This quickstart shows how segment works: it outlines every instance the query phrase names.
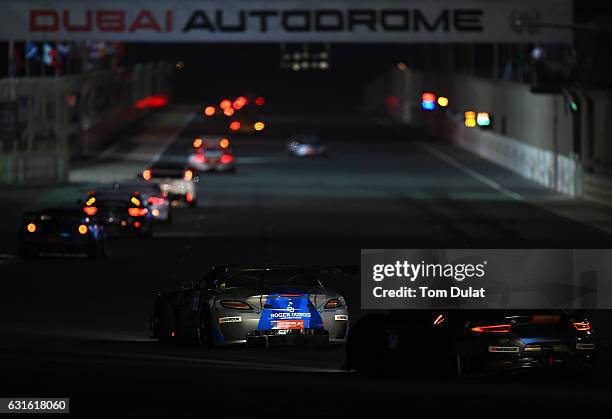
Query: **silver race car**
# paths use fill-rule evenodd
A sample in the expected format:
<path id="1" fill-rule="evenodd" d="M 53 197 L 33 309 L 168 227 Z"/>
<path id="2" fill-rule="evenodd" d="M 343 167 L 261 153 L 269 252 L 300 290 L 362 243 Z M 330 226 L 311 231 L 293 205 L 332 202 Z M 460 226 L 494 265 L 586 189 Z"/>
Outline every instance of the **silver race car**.
<path id="1" fill-rule="evenodd" d="M 296 266 L 275 265 L 271 266 L 221 266 L 213 268 L 198 283 L 185 286 L 180 290 L 158 294 L 155 300 L 151 324 L 152 338 L 162 341 L 181 340 L 207 345 L 244 344 L 251 346 L 295 345 L 303 344 L 316 346 L 334 343 L 345 343 L 348 329 L 348 312 L 346 302 L 342 296 L 324 287 L 320 279 L 343 273 L 340 268 L 307 268 Z"/>
<path id="2" fill-rule="evenodd" d="M 317 136 L 311 135 L 296 135 L 291 138 L 287 145 L 287 150 L 289 157 L 296 158 L 319 157 L 328 157 L 328 149 L 326 145 L 320 142 Z"/>

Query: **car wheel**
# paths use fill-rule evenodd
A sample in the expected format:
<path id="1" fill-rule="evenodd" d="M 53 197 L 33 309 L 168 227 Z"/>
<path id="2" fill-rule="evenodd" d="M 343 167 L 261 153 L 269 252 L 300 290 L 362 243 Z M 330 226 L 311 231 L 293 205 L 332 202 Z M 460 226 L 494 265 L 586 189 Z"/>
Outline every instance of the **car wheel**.
<path id="1" fill-rule="evenodd" d="M 153 337 L 157 338 L 159 343 L 165 343 L 170 342 L 172 338 L 174 319 L 173 311 L 171 306 L 158 301 L 155 305 L 155 308 L 152 320 Z"/>
<path id="2" fill-rule="evenodd" d="M 212 347 L 213 343 L 212 326 L 210 313 L 206 309 L 204 314 L 202 312 L 202 317 L 200 322 L 200 326 L 196 332 L 197 336 L 196 342 L 200 345 L 207 348 Z"/>

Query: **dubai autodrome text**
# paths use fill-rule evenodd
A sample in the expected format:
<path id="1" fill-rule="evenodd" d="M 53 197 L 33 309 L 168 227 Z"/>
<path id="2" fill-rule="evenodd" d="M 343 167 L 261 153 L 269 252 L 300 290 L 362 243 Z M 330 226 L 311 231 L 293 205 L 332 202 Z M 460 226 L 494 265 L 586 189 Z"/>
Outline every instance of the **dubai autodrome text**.
<path id="1" fill-rule="evenodd" d="M 377 287 L 373 288 L 373 294 L 375 298 L 485 298 L 485 288 L 479 288 L 469 287 L 465 288 L 455 287 L 450 287 L 450 289 L 436 289 L 424 286 L 418 287 L 403 287 L 396 289 L 385 289 L 382 287 Z"/>

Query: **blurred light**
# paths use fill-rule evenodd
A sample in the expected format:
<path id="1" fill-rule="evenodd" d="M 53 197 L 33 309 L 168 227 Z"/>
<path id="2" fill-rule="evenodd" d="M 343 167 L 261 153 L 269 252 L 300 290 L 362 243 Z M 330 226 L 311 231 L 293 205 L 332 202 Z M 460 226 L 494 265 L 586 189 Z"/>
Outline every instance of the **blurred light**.
<path id="1" fill-rule="evenodd" d="M 488 112 L 479 112 L 477 115 L 476 121 L 479 126 L 489 126 L 491 123 L 490 116 Z"/>
<path id="2" fill-rule="evenodd" d="M 320 61 L 319 67 L 324 70 L 325 70 L 329 68 L 329 63 L 326 61 L 322 61 L 321 63 Z"/>
<path id="3" fill-rule="evenodd" d="M 265 124 L 263 122 L 259 121 L 253 125 L 253 128 L 257 131 L 261 131 L 265 128 Z"/>
<path id="4" fill-rule="evenodd" d="M 95 197 L 90 197 L 85 203 L 85 205 L 89 206 L 94 205 L 92 204 L 96 202 L 96 201 Z"/>
<path id="5" fill-rule="evenodd" d="M 323 51 L 319 53 L 319 58 L 322 59 L 327 59 L 328 55 L 327 52 Z"/>
<path id="6" fill-rule="evenodd" d="M 258 97 L 255 99 L 255 103 L 257 106 L 261 106 L 265 104 L 265 99 L 262 97 Z"/>
<path id="7" fill-rule="evenodd" d="M 308 69 L 309 67 L 309 63 L 308 61 L 304 61 L 301 63 L 301 67 L 305 69 Z"/>
<path id="8" fill-rule="evenodd" d="M 397 69 L 400 71 L 406 71 L 407 67 L 408 66 L 404 63 L 402 62 L 398 62 L 400 63 L 397 63 Z"/>
<path id="9" fill-rule="evenodd" d="M 86 234 L 88 231 L 88 229 L 86 225 L 82 224 L 78 226 L 78 232 L 82 235 Z"/>
<path id="10" fill-rule="evenodd" d="M 239 130 L 241 126 L 241 125 L 239 121 L 232 121 L 229 126 L 230 130 L 235 131 Z"/>
<path id="11" fill-rule="evenodd" d="M 167 96 L 163 95 L 151 95 L 153 96 L 148 96 L 136 102 L 135 108 L 140 109 L 158 108 L 166 106 L 168 102 Z"/>
<path id="12" fill-rule="evenodd" d="M 126 226 L 127 224 L 128 223 L 124 220 L 122 220 L 120 224 L 122 225 L 120 226 Z"/>
<path id="13" fill-rule="evenodd" d="M 293 63 L 291 68 L 292 68 L 293 71 L 299 71 L 301 68 L 299 63 Z"/>
<path id="14" fill-rule="evenodd" d="M 136 206 L 140 206 L 141 205 L 141 201 L 135 197 L 132 197 L 130 201 Z"/>
<path id="15" fill-rule="evenodd" d="M 34 233 L 37 229 L 36 225 L 33 223 L 29 223 L 27 226 L 27 231 L 31 233 Z"/>
<path id="16" fill-rule="evenodd" d="M 466 111 L 464 114 L 465 118 L 465 122 L 464 123 L 466 127 L 475 127 L 476 125 L 476 113 L 473 111 Z"/>
<path id="17" fill-rule="evenodd" d="M 216 108 L 213 106 L 207 106 L 204 111 L 205 116 L 210 117 L 214 115 L 216 111 Z"/>
<path id="18" fill-rule="evenodd" d="M 128 214 L 133 217 L 140 217 L 145 216 L 148 212 L 149 211 L 145 208 L 129 207 L 128 210 Z"/>
<path id="19" fill-rule="evenodd" d="M 76 104 L 77 98 L 75 94 L 71 94 L 66 97 L 67 105 L 69 108 L 73 108 Z"/>
<path id="20" fill-rule="evenodd" d="M 435 108 L 435 103 L 432 101 L 423 101 L 422 103 L 422 107 L 424 110 L 428 110 L 428 111 L 436 109 Z"/>
<path id="21" fill-rule="evenodd" d="M 386 102 L 388 107 L 395 108 L 399 106 L 400 104 L 400 100 L 398 97 L 394 96 L 389 96 L 386 98 Z"/>
<path id="22" fill-rule="evenodd" d="M 434 94 L 433 93 L 425 92 L 426 93 L 422 93 L 421 100 L 422 98 L 422 109 L 429 111 L 434 110 L 435 108 L 435 102 L 436 98 Z"/>
<path id="23" fill-rule="evenodd" d="M 152 196 L 147 199 L 148 203 L 152 205 L 162 205 L 165 203 L 165 199 L 164 198 Z"/>
<path id="24" fill-rule="evenodd" d="M 433 102 L 436 100 L 436 96 L 432 93 L 426 92 L 422 94 L 422 101 L 428 101 Z"/>
<path id="25" fill-rule="evenodd" d="M 232 116 L 234 113 L 235 112 L 233 107 L 228 107 L 224 109 L 223 112 L 226 116 Z"/>
<path id="26" fill-rule="evenodd" d="M 223 154 L 220 159 L 220 162 L 223 164 L 227 164 L 231 163 L 234 159 L 234 158 L 232 155 L 228 154 Z"/>
<path id="27" fill-rule="evenodd" d="M 238 110 L 242 108 L 248 104 L 248 99 L 244 96 L 240 96 L 234 101 L 232 105 L 234 109 Z"/>
<path id="28" fill-rule="evenodd" d="M 220 102 L 219 106 L 221 109 L 225 109 L 232 106 L 232 102 L 228 99 L 225 99 Z"/>
<path id="29" fill-rule="evenodd" d="M 150 169 L 147 169 L 143 171 L 142 176 L 144 180 L 150 180 L 152 178 L 152 174 Z"/>
<path id="30" fill-rule="evenodd" d="M 134 227 L 139 228 L 141 227 L 141 223 L 138 221 L 136 221 L 133 223 Z"/>
<path id="31" fill-rule="evenodd" d="M 187 192 L 186 195 L 186 201 L 188 202 L 192 202 L 193 200 L 193 196 L 191 192 Z"/>
<path id="32" fill-rule="evenodd" d="M 160 215 L 160 211 L 157 209 L 153 209 L 152 212 L 153 216 L 158 217 Z"/>
<path id="33" fill-rule="evenodd" d="M 195 138 L 192 144 L 194 148 L 198 148 L 202 147 L 203 143 L 203 140 L 200 138 Z"/>
<path id="34" fill-rule="evenodd" d="M 175 64 L 175 68 L 178 70 L 180 70 L 184 68 L 184 63 L 183 61 L 179 61 Z"/>
<path id="35" fill-rule="evenodd" d="M 184 180 L 187 181 L 191 181 L 193 177 L 193 172 L 190 170 L 186 170 L 184 173 Z"/>
<path id="36" fill-rule="evenodd" d="M 439 96 L 437 101 L 438 105 L 442 107 L 446 107 L 447 106 L 449 102 L 448 98 L 441 96 Z"/>
<path id="37" fill-rule="evenodd" d="M 572 110 L 572 111 L 577 112 L 578 108 L 577 103 L 574 101 L 573 100 L 570 104 L 570 106 Z"/>
<path id="38" fill-rule="evenodd" d="M 97 208 L 95 207 L 87 206 L 83 208 L 83 210 L 88 216 L 92 216 L 96 214 L 97 212 Z"/>
<path id="39" fill-rule="evenodd" d="M 223 149 L 227 149 L 229 147 L 230 143 L 230 142 L 227 138 L 223 138 L 219 140 L 219 147 Z"/>
<path id="40" fill-rule="evenodd" d="M 293 54 L 293 59 L 296 60 L 300 60 L 301 56 L 301 54 L 297 52 Z"/>

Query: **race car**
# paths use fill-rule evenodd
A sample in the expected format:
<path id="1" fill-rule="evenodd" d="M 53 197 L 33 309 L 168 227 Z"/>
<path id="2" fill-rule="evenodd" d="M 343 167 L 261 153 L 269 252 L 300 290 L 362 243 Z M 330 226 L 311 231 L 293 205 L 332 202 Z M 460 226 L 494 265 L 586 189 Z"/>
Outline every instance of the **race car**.
<path id="1" fill-rule="evenodd" d="M 90 191 L 86 199 L 83 203 L 83 211 L 87 214 L 91 216 L 97 215 L 99 221 L 105 228 L 108 235 L 118 235 L 129 234 L 144 237 L 152 237 L 153 233 L 153 217 L 143 197 L 138 193 L 126 194 L 125 191 L 109 189 L 108 190 Z"/>
<path id="2" fill-rule="evenodd" d="M 287 151 L 290 157 L 302 158 L 309 157 L 327 157 L 328 153 L 327 146 L 319 141 L 318 137 L 313 135 L 296 135 L 291 138 L 287 145 Z"/>
<path id="3" fill-rule="evenodd" d="M 141 177 L 146 181 L 154 181 L 159 183 L 160 188 L 163 192 L 167 193 L 172 205 L 177 205 L 182 201 L 193 207 L 197 206 L 197 191 L 196 184 L 199 180 L 195 169 L 190 167 L 185 164 L 169 161 L 168 162 L 158 161 L 151 165 L 142 172 Z"/>
<path id="4" fill-rule="evenodd" d="M 236 172 L 235 158 L 229 138 L 223 137 L 217 140 L 204 140 L 201 138 L 196 138 L 193 143 L 193 150 L 188 159 L 189 165 L 199 171 L 208 172 L 214 171 L 223 172 Z"/>
<path id="5" fill-rule="evenodd" d="M 579 372 L 592 368 L 596 357 L 596 344 L 593 330 L 583 311 L 539 310 L 454 310 L 450 311 L 412 310 L 395 310 L 387 314 L 375 313 L 364 316 L 350 330 L 347 345 L 347 364 L 349 368 L 363 372 L 400 372 L 412 374 L 424 370 L 462 375 L 474 373 L 491 373 L 544 368 L 562 368 L 568 371 Z"/>
<path id="6" fill-rule="evenodd" d="M 214 267 L 197 284 L 184 286 L 181 290 L 157 294 L 151 318 L 152 338 L 165 342 L 175 340 L 187 341 L 205 345 L 245 344 L 252 346 L 296 345 L 301 344 L 316 346 L 345 343 L 348 327 L 348 310 L 344 298 L 336 292 L 326 289 L 320 280 L 325 277 L 332 277 L 337 274 L 333 269 L 278 265 L 268 266 L 253 266 L 236 265 Z"/>
<path id="7" fill-rule="evenodd" d="M 162 191 L 158 183 L 151 181 L 136 180 L 132 181 L 116 182 L 112 184 L 112 190 L 117 192 L 121 191 L 126 194 L 126 199 L 128 199 L 134 194 L 139 194 L 146 203 L 147 207 L 155 221 L 162 222 L 168 224 L 172 223 L 172 210 L 167 192 Z"/>
<path id="8" fill-rule="evenodd" d="M 35 212 L 24 213 L 19 232 L 19 245 L 18 250 L 19 256 L 25 258 L 38 256 L 42 254 L 84 254 L 93 259 L 106 256 L 105 229 L 99 224 L 96 216 L 87 214 L 79 207 L 77 208 L 57 208 L 45 209 Z"/>

